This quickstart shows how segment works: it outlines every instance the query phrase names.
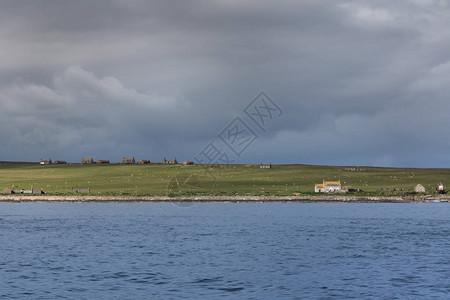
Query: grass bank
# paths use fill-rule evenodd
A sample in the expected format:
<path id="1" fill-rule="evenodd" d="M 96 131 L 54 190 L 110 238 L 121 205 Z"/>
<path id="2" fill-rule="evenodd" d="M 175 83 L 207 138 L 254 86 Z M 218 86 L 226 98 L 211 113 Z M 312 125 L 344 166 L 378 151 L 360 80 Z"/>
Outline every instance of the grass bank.
<path id="1" fill-rule="evenodd" d="M 245 196 L 251 195 L 258 196 L 270 195 L 277 196 L 288 196 L 313 195 L 314 183 L 321 183 L 323 179 L 330 180 L 341 180 L 342 185 L 349 185 L 364 190 L 356 194 L 363 196 L 394 196 L 412 192 L 415 185 L 422 184 L 427 190 L 427 194 L 434 194 L 436 185 L 440 182 L 446 184 L 450 183 L 450 169 L 409 169 L 361 167 L 352 172 L 346 167 L 314 166 L 304 165 L 274 165 L 272 169 L 261 169 L 256 165 L 236 165 L 209 167 L 197 165 L 193 166 L 151 164 L 147 165 L 123 165 L 119 164 L 101 165 L 82 165 L 76 164 L 43 166 L 30 164 L 0 164 L 0 189 L 13 186 L 17 189 L 28 189 L 32 186 L 44 190 L 47 195 L 71 195 L 71 189 L 91 189 L 91 195 L 115 196 L 190 196 L 201 195 L 230 196 L 234 195 Z M 388 187 L 402 189 L 402 192 L 381 192 L 380 189 Z"/>

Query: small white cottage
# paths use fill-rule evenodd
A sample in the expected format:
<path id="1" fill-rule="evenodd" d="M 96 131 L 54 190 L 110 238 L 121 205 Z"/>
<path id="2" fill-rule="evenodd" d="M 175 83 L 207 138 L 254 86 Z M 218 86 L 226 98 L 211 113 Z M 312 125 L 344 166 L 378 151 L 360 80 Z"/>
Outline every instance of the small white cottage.
<path id="1" fill-rule="evenodd" d="M 315 184 L 315 192 L 318 193 L 328 193 L 341 192 L 341 184 L 340 180 L 338 181 L 326 181 L 324 179 L 322 184 Z"/>

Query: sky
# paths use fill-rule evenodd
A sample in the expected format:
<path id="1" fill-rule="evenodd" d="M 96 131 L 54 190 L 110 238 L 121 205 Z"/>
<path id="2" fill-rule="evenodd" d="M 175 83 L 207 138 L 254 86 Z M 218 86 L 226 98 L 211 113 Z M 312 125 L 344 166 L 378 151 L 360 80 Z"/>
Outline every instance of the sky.
<path id="1" fill-rule="evenodd" d="M 50 1 L 44 0 L 24 1 L 2 0 L 0 9 L 0 160 L 37 161 L 42 158 L 79 162 L 83 156 L 120 162 L 123 156 L 160 162 L 163 158 L 207 162 L 228 160 L 237 163 L 290 163 L 332 165 L 362 165 L 404 167 L 450 167 L 450 100 L 450 1 L 438 0 L 371 1 L 307 0 L 299 1 L 237 0 L 195 0 L 153 1 L 142 0 Z"/>

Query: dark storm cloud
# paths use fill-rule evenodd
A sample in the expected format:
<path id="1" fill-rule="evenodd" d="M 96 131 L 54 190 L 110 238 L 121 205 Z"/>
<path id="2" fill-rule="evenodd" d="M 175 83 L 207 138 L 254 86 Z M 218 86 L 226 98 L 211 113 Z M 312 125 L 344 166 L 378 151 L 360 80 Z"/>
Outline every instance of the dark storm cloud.
<path id="1" fill-rule="evenodd" d="M 223 129 L 263 89 L 285 110 L 282 118 L 271 123 L 266 132 L 257 132 L 260 137 L 244 154 L 240 161 L 292 163 L 366 164 L 404 166 L 447 166 L 450 162 L 445 153 L 449 123 L 447 119 L 450 70 L 448 1 L 416 0 L 400 1 L 229 1 L 43 1 L 1 1 L 0 10 L 0 137 L 4 142 L 0 150 L 1 159 L 31 160 L 49 156 L 70 160 L 89 155 L 117 160 L 124 155 L 134 154 L 156 160 L 169 156 L 190 159 Z"/>

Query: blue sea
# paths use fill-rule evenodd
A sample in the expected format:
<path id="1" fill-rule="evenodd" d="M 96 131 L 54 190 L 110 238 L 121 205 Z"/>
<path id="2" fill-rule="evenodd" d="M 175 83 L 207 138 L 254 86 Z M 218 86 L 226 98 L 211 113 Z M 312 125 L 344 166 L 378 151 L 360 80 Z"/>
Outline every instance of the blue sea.
<path id="1" fill-rule="evenodd" d="M 221 203 L 199 204 L 183 207 L 168 203 L 104 203 L 71 204 L 67 203 L 40 204 L 26 203 L 2 203 L 0 207 L 0 299 L 353 299 L 450 299 L 450 204 L 346 204 L 342 203 L 304 204 L 243 204 Z"/>

